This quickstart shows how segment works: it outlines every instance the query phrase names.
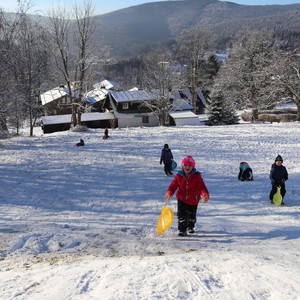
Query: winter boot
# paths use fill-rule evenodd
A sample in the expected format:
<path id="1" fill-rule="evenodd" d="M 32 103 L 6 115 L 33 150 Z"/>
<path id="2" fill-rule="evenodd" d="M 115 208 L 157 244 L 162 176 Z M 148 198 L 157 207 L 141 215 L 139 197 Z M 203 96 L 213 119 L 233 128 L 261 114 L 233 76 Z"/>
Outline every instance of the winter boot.
<path id="1" fill-rule="evenodd" d="M 185 231 L 179 231 L 178 236 L 184 237 L 182 236 L 187 236 L 187 232 Z"/>
<path id="2" fill-rule="evenodd" d="M 190 234 L 194 234 L 195 233 L 194 228 L 189 228 L 188 231 Z"/>

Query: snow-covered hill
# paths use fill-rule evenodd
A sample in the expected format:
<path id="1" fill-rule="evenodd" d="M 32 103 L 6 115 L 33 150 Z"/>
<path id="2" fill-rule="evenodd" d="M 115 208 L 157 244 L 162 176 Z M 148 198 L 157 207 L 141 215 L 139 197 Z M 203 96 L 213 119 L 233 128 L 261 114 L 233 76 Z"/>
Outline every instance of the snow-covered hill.
<path id="1" fill-rule="evenodd" d="M 283 124 L 241 124 L 233 126 L 205 127 L 169 127 L 116 129 L 110 131 L 111 139 L 102 140 L 103 130 L 90 130 L 84 133 L 66 132 L 45 135 L 39 134 L 32 138 L 24 136 L 0 141 L 0 171 L 1 177 L 0 196 L 0 299 L 34 300 L 99 299 L 111 300 L 140 299 L 198 299 L 282 299 L 293 300 L 300 299 L 300 223 L 299 150 L 300 123 L 287 123 Z M 177 237 L 176 200 L 172 199 L 170 203 L 176 217 L 171 228 L 161 237 L 156 236 L 156 223 L 163 204 L 165 191 L 172 178 L 165 175 L 158 161 L 164 143 L 168 143 L 179 166 L 183 156 L 193 155 L 211 194 L 210 202 L 199 205 L 197 226 L 195 235 L 182 238 Z M 271 165 L 278 154 L 282 155 L 289 174 L 287 185 L 286 206 L 276 207 L 269 203 L 270 182 L 268 176 Z M 254 182 L 241 182 L 237 180 L 238 169 L 240 161 L 248 161 L 254 172 Z M 81 137 L 87 144 L 83 147 L 74 147 Z"/>

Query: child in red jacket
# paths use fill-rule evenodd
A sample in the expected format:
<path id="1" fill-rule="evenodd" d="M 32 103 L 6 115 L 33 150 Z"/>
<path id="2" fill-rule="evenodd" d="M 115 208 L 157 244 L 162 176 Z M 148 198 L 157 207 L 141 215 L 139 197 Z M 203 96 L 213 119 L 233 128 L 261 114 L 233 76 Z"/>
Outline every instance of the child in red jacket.
<path id="1" fill-rule="evenodd" d="M 196 222 L 197 207 L 201 197 L 203 202 L 207 202 L 209 199 L 209 193 L 203 180 L 200 172 L 196 171 L 195 166 L 195 162 L 192 156 L 186 156 L 182 161 L 182 170 L 178 172 L 169 186 L 166 192 L 165 198 L 168 200 L 176 193 L 178 208 L 177 212 L 179 236 L 187 236 L 187 229 L 192 235 L 194 232 L 194 226 Z"/>

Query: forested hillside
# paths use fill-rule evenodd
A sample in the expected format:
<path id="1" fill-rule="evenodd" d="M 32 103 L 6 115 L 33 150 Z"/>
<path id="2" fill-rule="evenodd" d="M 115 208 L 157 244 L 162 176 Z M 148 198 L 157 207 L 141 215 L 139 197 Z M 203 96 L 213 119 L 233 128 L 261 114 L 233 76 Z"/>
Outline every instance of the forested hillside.
<path id="1" fill-rule="evenodd" d="M 235 33 L 244 27 L 251 29 L 265 29 L 274 30 L 278 36 L 286 37 L 299 34 L 300 4 L 288 5 L 264 5 L 254 6 L 240 5 L 230 2 L 224 2 L 213 0 L 188 0 L 184 1 L 166 1 L 142 4 L 95 17 L 97 25 L 97 38 L 102 40 L 111 47 L 111 53 L 116 56 L 122 57 L 135 56 L 147 50 L 149 45 L 164 41 L 169 41 L 176 38 L 182 30 L 190 28 L 194 26 L 200 26 L 204 29 L 210 30 L 216 35 L 218 48 L 224 48 Z"/>

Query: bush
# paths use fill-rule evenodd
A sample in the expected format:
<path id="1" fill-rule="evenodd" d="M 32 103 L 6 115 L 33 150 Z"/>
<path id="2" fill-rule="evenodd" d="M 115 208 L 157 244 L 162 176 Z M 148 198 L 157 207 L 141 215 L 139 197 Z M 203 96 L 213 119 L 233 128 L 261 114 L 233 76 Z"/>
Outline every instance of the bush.
<path id="1" fill-rule="evenodd" d="M 278 122 L 279 124 L 280 120 L 280 115 L 272 114 L 259 114 L 258 116 L 258 120 L 264 122 L 271 122 L 269 123 Z"/>
<path id="2" fill-rule="evenodd" d="M 287 122 L 296 121 L 297 117 L 297 115 L 295 114 L 290 114 L 286 113 L 288 114 L 281 114 L 280 117 L 280 121 L 283 122 Z"/>
<path id="3" fill-rule="evenodd" d="M 296 121 L 297 117 L 297 115 L 295 114 L 285 113 L 287 114 L 259 114 L 258 119 L 259 121 L 266 122 L 271 122 L 269 123 L 278 122 L 287 122 Z"/>
<path id="4" fill-rule="evenodd" d="M 246 122 L 251 122 L 253 117 L 253 116 L 252 112 L 242 112 L 240 116 L 243 121 Z"/>

